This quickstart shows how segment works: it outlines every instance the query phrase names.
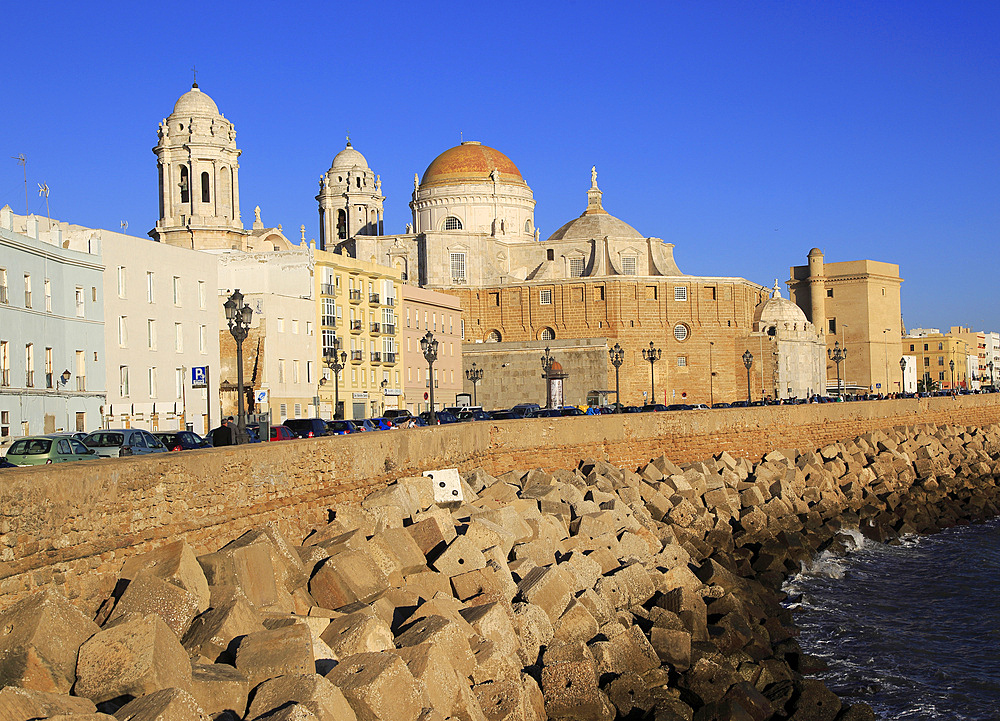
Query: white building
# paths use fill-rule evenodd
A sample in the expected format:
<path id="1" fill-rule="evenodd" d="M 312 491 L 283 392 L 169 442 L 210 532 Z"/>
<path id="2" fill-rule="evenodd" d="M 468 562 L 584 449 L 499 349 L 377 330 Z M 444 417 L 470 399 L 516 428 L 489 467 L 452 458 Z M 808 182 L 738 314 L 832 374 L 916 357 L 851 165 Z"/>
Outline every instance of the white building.
<path id="1" fill-rule="evenodd" d="M 7 205 L 0 212 L 0 440 L 14 436 L 65 431 L 89 431 L 99 427 L 105 398 L 105 366 L 102 267 L 99 247 L 79 250 L 64 248 L 60 228 L 36 216 L 15 216 Z"/>
<path id="2" fill-rule="evenodd" d="M 997 386 L 1000 382 L 1000 333 L 996 332 L 984 332 L 985 348 L 986 352 L 985 375 L 983 381 L 983 386 Z"/>

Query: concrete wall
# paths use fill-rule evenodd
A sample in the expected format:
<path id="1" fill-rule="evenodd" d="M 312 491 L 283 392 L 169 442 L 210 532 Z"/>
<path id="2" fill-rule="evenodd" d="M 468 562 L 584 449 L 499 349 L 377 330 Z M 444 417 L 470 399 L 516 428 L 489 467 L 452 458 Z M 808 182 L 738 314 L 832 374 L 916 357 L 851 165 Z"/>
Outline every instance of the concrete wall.
<path id="1" fill-rule="evenodd" d="M 125 558 L 183 537 L 199 552 L 212 551 L 255 525 L 273 521 L 294 543 L 328 518 L 328 509 L 359 499 L 389 480 L 434 468 L 455 467 L 464 470 L 481 467 L 494 474 L 512 469 L 575 467 L 581 458 L 607 456 L 611 462 L 630 468 L 663 454 L 677 462 L 702 459 L 723 450 L 755 460 L 770 449 L 815 447 L 877 429 L 925 423 L 982 426 L 1000 422 L 1000 395 L 833 404 L 477 423 L 406 430 L 90 462 L 59 468 L 53 466 L 0 471 L 0 609 L 41 586 L 57 585 L 89 614 L 109 592 Z"/>

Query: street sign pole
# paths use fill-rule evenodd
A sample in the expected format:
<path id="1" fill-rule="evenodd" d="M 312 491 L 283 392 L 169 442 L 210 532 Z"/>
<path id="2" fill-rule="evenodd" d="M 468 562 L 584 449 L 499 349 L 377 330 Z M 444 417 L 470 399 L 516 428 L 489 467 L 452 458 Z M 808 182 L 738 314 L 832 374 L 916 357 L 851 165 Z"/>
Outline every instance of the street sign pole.
<path id="1" fill-rule="evenodd" d="M 210 432 L 212 427 L 211 416 L 211 410 L 212 398 L 210 376 L 210 366 L 206 364 L 205 369 L 206 391 L 206 406 L 207 424 L 206 433 Z"/>

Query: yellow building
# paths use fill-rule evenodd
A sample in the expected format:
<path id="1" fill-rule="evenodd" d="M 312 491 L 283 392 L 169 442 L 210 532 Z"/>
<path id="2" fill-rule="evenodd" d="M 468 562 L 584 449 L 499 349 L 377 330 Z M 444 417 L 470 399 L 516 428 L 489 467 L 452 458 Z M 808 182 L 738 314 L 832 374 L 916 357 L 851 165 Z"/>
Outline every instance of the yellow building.
<path id="1" fill-rule="evenodd" d="M 380 416 L 386 409 L 403 407 L 401 364 L 397 341 L 397 311 L 402 276 L 398 270 L 323 250 L 314 250 L 317 326 L 320 330 L 320 341 L 317 345 L 322 376 L 318 390 L 320 417 L 333 418 L 337 402 L 336 417 L 352 419 Z M 334 360 L 342 367 L 334 374 Z"/>
<path id="2" fill-rule="evenodd" d="M 804 311 L 811 322 L 824 330 L 828 351 L 837 343 L 846 350 L 846 359 L 841 363 L 840 372 L 841 381 L 847 393 L 890 393 L 899 391 L 900 379 L 898 341 L 903 335 L 900 300 L 899 265 L 871 260 L 825 263 L 822 251 L 813 247 L 808 256 L 808 265 L 790 267 L 790 278 L 787 282 L 791 299 Z M 832 392 L 836 386 L 836 368 L 833 362 L 827 361 L 827 386 Z"/>
<path id="3" fill-rule="evenodd" d="M 917 377 L 922 380 L 932 382 L 931 388 L 938 390 L 966 389 L 970 387 L 971 377 L 969 359 L 976 357 L 966 340 L 962 337 L 960 331 L 969 331 L 955 326 L 952 333 L 943 334 L 936 329 L 913 329 L 902 341 L 902 353 L 916 357 Z"/>

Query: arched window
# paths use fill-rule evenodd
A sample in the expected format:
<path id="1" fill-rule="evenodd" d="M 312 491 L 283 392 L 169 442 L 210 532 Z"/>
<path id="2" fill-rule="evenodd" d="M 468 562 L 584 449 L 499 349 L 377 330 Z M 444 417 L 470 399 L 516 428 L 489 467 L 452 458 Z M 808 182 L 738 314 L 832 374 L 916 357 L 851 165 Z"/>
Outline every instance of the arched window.
<path id="1" fill-rule="evenodd" d="M 444 224 L 444 230 L 462 230 L 463 228 L 462 222 L 456 216 L 450 216 L 445 219 Z"/>
<path id="2" fill-rule="evenodd" d="M 486 337 L 486 342 L 489 343 L 501 342 L 501 334 L 496 330 L 491 330 Z"/>
<path id="3" fill-rule="evenodd" d="M 346 213 L 343 209 L 339 209 L 337 215 L 337 234 L 339 239 L 346 239 L 347 236 L 346 231 Z"/>
<path id="4" fill-rule="evenodd" d="M 180 168 L 180 180 L 179 184 L 180 190 L 180 203 L 189 203 L 189 174 L 187 166 L 182 165 Z"/>
<path id="5" fill-rule="evenodd" d="M 545 327 L 540 330 L 539 336 L 539 340 L 553 340 L 555 337 L 554 331 L 550 327 Z"/>
<path id="6" fill-rule="evenodd" d="M 227 218 L 232 218 L 231 174 L 229 167 L 223 167 L 220 172 L 219 178 L 220 186 L 217 196 L 219 201 L 218 205 L 220 214 Z"/>
<path id="7" fill-rule="evenodd" d="M 527 234 L 531 234 L 532 232 L 532 223 L 531 219 L 527 219 L 525 223 L 525 233 Z"/>
<path id="8" fill-rule="evenodd" d="M 210 186 L 210 177 L 208 172 L 201 172 L 201 199 L 203 203 L 209 203 L 211 199 Z"/>
<path id="9" fill-rule="evenodd" d="M 677 341 L 682 342 L 688 338 L 689 334 L 689 329 L 684 323 L 680 323 L 675 325 L 673 329 L 673 333 L 674 337 Z"/>

